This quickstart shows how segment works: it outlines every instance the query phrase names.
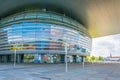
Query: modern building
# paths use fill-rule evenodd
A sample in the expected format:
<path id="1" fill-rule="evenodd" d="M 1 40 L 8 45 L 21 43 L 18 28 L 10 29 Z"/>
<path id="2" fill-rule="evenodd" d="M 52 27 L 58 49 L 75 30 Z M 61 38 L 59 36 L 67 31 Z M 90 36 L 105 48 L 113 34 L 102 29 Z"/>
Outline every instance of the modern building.
<path id="1" fill-rule="evenodd" d="M 67 46 L 67 58 L 68 62 L 81 62 L 83 61 L 85 56 L 90 55 L 92 39 L 92 37 L 101 36 L 102 36 L 114 33 L 110 30 L 108 30 L 106 34 L 104 31 L 101 35 L 100 30 L 103 31 L 100 25 L 92 25 L 94 24 L 94 20 L 91 14 L 93 14 L 90 12 L 96 11 L 96 13 L 94 12 L 94 14 L 98 14 L 97 13 L 97 12 L 95 8 L 94 9 L 94 4 L 98 4 L 100 2 L 98 1 L 94 2 L 94 0 L 82 0 L 78 1 L 70 0 L 72 1 L 64 0 L 64 2 L 60 0 L 50 0 L 52 1 L 46 0 L 24 0 L 23 2 L 20 0 L 15 0 L 9 1 L 11 0 L 6 0 L 4 1 L 0 1 L 0 19 L 1 17 L 0 24 L 0 62 L 13 62 L 14 60 L 19 63 L 22 62 L 28 62 L 43 63 L 47 63 L 64 62 L 65 60 L 65 49 Z M 95 15 L 96 17 L 101 16 L 99 15 Z M 103 24 L 102 27 L 107 26 Z M 117 30 L 119 28 L 113 28 Z M 107 3 L 105 2 L 103 1 L 103 3 Z"/>
<path id="2" fill-rule="evenodd" d="M 72 62 L 74 61 L 75 63 L 78 59 L 79 62 L 81 58 L 81 56 L 85 56 L 90 54 L 91 48 L 91 38 L 87 31 L 81 24 L 74 20 L 68 17 L 61 14 L 55 13 L 56 12 L 47 11 L 44 9 L 42 10 L 33 10 L 17 13 L 1 20 L 0 39 L 1 42 L 0 43 L 1 44 L 0 48 L 1 56 L 1 61 L 3 61 L 10 62 L 14 60 L 14 54 L 16 50 L 17 56 L 17 61 L 20 62 L 23 60 L 24 60 L 25 55 L 32 54 L 35 62 L 39 62 L 38 61 L 42 63 L 46 61 L 47 62 L 64 62 L 65 46 L 66 42 L 67 44 L 68 57 Z M 44 59 L 46 56 L 46 60 Z M 56 58 L 56 60 L 53 59 Z"/>

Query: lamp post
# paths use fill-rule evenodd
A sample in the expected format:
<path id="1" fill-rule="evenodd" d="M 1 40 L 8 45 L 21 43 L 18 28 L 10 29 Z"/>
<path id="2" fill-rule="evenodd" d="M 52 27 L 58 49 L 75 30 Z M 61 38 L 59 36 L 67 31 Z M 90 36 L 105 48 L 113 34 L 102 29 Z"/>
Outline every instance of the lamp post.
<path id="1" fill-rule="evenodd" d="M 65 69 L 66 73 L 68 71 L 67 58 L 67 53 L 68 55 L 67 50 L 67 49 L 69 45 L 67 42 L 64 42 L 63 44 L 65 52 Z"/>
<path id="2" fill-rule="evenodd" d="M 15 43 L 14 48 L 14 67 L 16 67 L 16 57 L 17 47 L 17 43 Z"/>
<path id="3" fill-rule="evenodd" d="M 83 68 L 84 70 L 84 65 L 85 57 L 83 57 L 83 63 L 82 61 Z"/>
<path id="4" fill-rule="evenodd" d="M 67 73 L 67 43 L 65 43 L 65 59 L 66 69 L 65 67 Z"/>
<path id="5" fill-rule="evenodd" d="M 15 47 L 14 54 L 14 67 L 16 67 L 16 49 Z"/>
<path id="6" fill-rule="evenodd" d="M 69 46 L 69 45 L 65 40 L 62 45 L 64 46 L 65 56 L 65 71 L 67 72 L 68 71 L 67 58 L 67 46 Z"/>

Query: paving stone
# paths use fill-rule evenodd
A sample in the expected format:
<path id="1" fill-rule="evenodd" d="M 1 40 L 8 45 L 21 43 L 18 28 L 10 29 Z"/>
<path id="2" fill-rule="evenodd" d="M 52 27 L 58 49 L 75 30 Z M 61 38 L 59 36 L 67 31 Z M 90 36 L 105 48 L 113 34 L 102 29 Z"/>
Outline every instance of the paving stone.
<path id="1" fill-rule="evenodd" d="M 15 68 L 11 67 L 14 65 L 9 65 L 5 64 L 5 65 L 3 64 L 0 68 L 0 80 L 120 80 L 120 71 L 119 73 L 120 68 L 120 64 L 112 64 L 114 63 L 110 64 L 110 63 L 108 64 L 92 64 L 94 65 L 89 64 L 85 65 L 85 68 L 83 69 L 81 64 L 68 64 L 68 71 L 66 74 L 65 69 L 65 65 L 63 64 L 56 64 L 50 65 L 52 64 L 48 65 L 50 64 L 36 65 L 33 64 L 29 65 L 17 65 L 17 67 Z"/>
<path id="2" fill-rule="evenodd" d="M 107 80 L 104 78 L 89 78 L 86 80 Z"/>

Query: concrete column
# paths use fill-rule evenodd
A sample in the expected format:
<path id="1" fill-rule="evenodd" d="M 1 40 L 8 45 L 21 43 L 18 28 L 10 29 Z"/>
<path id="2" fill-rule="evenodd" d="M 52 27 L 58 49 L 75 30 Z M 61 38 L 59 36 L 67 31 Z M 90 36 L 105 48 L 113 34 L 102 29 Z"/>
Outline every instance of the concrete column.
<path id="1" fill-rule="evenodd" d="M 13 54 L 11 54 L 11 62 L 15 61 L 14 60 Z"/>
<path id="2" fill-rule="evenodd" d="M 7 63 L 7 55 L 4 55 L 4 63 Z"/>
<path id="3" fill-rule="evenodd" d="M 44 63 L 44 56 L 45 55 L 41 54 L 41 59 L 40 63 Z"/>
<path id="4" fill-rule="evenodd" d="M 17 56 L 17 63 L 20 63 L 21 61 L 21 55 L 19 53 Z"/>

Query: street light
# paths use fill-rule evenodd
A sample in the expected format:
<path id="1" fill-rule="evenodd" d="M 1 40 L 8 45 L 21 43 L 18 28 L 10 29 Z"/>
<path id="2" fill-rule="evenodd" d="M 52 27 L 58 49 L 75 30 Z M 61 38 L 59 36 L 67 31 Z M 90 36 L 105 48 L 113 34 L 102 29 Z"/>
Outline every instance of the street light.
<path id="1" fill-rule="evenodd" d="M 15 43 L 14 48 L 14 67 L 16 67 L 16 57 L 17 47 L 17 43 Z"/>
<path id="2" fill-rule="evenodd" d="M 85 57 L 83 57 L 83 63 L 82 61 L 83 68 L 84 70 L 84 67 Z"/>
<path id="3" fill-rule="evenodd" d="M 69 46 L 69 44 L 65 42 L 64 41 L 64 45 L 65 55 L 65 69 L 66 73 L 68 68 L 67 67 L 67 46 Z"/>
<path id="4" fill-rule="evenodd" d="M 14 54 L 14 67 L 16 67 L 16 49 L 15 47 Z"/>
<path id="5" fill-rule="evenodd" d="M 67 43 L 65 43 L 65 57 L 66 69 L 66 73 L 67 71 Z"/>

